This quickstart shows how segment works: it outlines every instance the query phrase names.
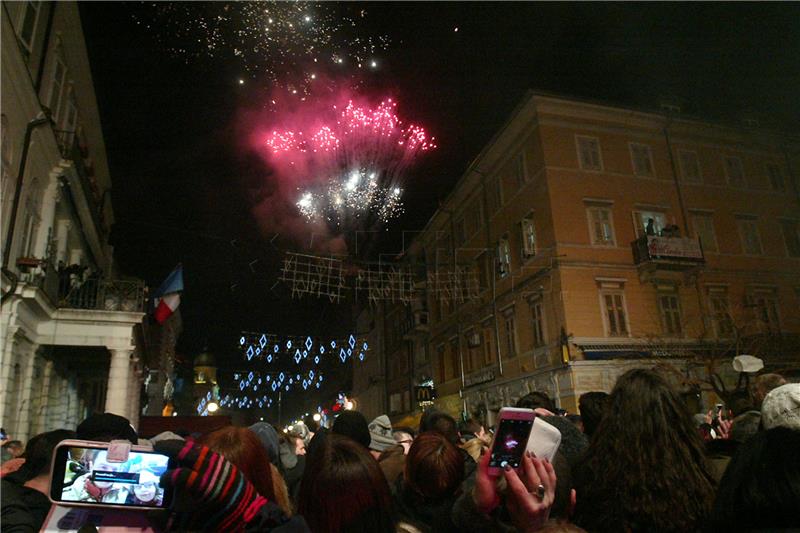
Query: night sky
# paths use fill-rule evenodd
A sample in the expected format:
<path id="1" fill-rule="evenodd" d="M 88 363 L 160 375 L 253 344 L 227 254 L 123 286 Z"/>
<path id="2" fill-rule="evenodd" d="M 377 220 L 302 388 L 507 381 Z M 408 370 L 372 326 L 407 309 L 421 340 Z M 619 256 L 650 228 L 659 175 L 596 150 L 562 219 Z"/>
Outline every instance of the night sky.
<path id="1" fill-rule="evenodd" d="M 392 93 L 400 102 L 401 114 L 423 124 L 437 139 L 440 148 L 421 158 L 406 180 L 406 215 L 392 222 L 376 244 L 379 250 L 391 251 L 399 246 L 401 230 L 420 230 L 457 179 L 529 89 L 654 109 L 664 95 L 682 99 L 685 113 L 707 118 L 735 118 L 745 111 L 761 114 L 762 123 L 797 132 L 800 108 L 800 5 L 792 3 L 645 3 L 436 3 L 346 3 L 343 13 L 367 11 L 357 30 L 390 37 L 389 49 L 379 53 L 380 67 L 362 77 L 364 93 Z M 116 221 L 112 239 L 120 269 L 156 287 L 179 261 L 184 264 L 186 288 L 181 306 L 185 328 L 178 349 L 192 356 L 206 344 L 215 352 L 235 357 L 234 342 L 240 329 L 271 330 L 291 334 L 338 334 L 350 328 L 350 307 L 325 305 L 316 300 L 291 301 L 281 287 L 272 290 L 282 249 L 303 249 L 302 245 L 260 231 L 251 209 L 270 172 L 261 158 L 242 148 L 240 118 L 243 111 L 263 108 L 269 79 L 247 71 L 233 54 L 190 60 L 168 52 L 161 32 L 135 22 L 152 11 L 151 4 L 93 3 L 80 4 L 110 165 Z M 192 2 L 191 8 L 201 13 L 208 5 Z"/>

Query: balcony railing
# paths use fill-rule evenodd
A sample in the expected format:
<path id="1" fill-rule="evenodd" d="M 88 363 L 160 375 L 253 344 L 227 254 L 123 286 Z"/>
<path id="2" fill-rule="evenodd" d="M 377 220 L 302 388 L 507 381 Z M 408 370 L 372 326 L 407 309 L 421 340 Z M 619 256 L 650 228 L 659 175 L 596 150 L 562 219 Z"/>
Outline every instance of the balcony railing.
<path id="1" fill-rule="evenodd" d="M 654 265 L 669 269 L 680 269 L 705 263 L 702 247 L 698 238 L 652 235 L 644 235 L 631 243 L 635 265 Z"/>
<path id="2" fill-rule="evenodd" d="M 114 280 L 99 278 L 90 278 L 80 282 L 75 282 L 67 277 L 62 276 L 59 281 L 59 292 L 58 307 L 65 308 L 111 311 L 140 312 L 144 310 L 145 288 L 143 281 Z"/>

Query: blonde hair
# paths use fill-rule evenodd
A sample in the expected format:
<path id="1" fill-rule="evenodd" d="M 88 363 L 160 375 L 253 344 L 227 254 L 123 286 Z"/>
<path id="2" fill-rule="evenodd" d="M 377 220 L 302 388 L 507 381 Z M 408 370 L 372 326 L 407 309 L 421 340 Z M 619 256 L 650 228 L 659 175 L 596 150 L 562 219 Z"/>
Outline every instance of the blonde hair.
<path id="1" fill-rule="evenodd" d="M 294 514 L 288 492 L 288 489 L 284 479 L 275 465 L 270 463 L 271 474 L 272 478 L 273 491 L 275 499 L 275 502 L 288 517 Z"/>
<path id="2" fill-rule="evenodd" d="M 459 446 L 466 451 L 476 462 L 480 462 L 480 458 L 483 454 L 488 448 L 485 443 L 485 442 L 478 438 L 473 438 Z"/>

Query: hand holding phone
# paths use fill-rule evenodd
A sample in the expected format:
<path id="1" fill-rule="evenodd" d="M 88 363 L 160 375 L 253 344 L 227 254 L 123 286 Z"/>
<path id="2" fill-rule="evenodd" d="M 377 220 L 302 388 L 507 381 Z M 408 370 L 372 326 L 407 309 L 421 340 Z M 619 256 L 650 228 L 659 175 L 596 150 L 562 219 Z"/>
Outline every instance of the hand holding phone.
<path id="1" fill-rule="evenodd" d="M 502 408 L 500 411 L 498 425 L 490 451 L 490 457 L 488 465 L 489 476 L 498 476 L 504 468 L 518 469 L 526 449 L 532 427 L 536 416 L 533 410 L 517 408 Z"/>

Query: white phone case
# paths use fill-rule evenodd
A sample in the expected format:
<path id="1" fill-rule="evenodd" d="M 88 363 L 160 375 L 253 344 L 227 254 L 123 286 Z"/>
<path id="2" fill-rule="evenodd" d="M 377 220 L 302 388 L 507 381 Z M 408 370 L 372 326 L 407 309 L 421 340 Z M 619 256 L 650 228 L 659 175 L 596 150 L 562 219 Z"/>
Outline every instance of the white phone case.
<path id="1" fill-rule="evenodd" d="M 557 428 L 537 417 L 534 421 L 527 444 L 526 450 L 533 453 L 538 458 L 545 458 L 552 463 L 560 445 L 561 439 L 561 433 Z"/>

